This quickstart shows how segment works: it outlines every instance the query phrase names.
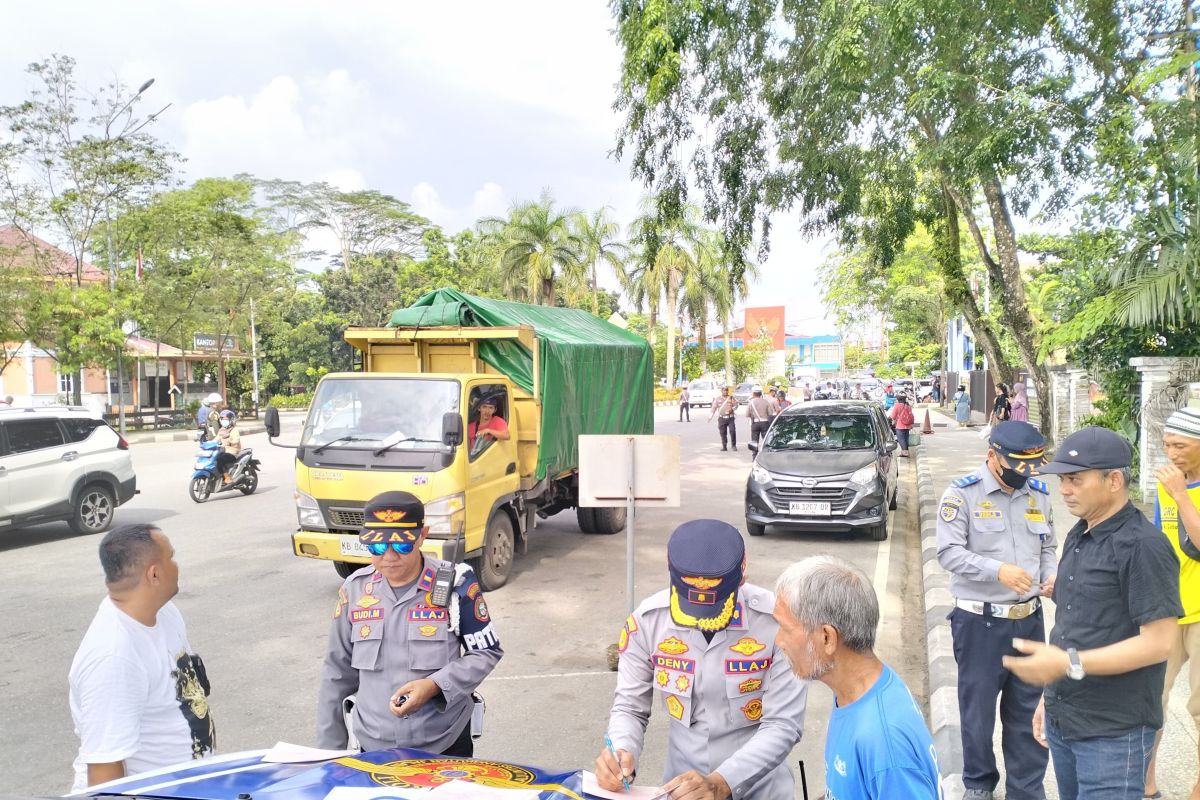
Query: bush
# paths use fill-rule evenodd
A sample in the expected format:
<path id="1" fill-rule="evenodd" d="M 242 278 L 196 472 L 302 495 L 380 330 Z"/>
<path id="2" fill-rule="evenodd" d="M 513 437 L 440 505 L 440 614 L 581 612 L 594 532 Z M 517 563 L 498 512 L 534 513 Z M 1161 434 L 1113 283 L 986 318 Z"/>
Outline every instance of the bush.
<path id="1" fill-rule="evenodd" d="M 272 396 L 268 404 L 271 407 L 288 410 L 306 410 L 311 402 L 312 397 L 311 393 L 301 393 L 293 395 L 276 395 Z"/>
<path id="2" fill-rule="evenodd" d="M 678 388 L 667 389 L 663 388 L 656 388 L 654 391 L 654 402 L 678 401 L 682 390 Z"/>

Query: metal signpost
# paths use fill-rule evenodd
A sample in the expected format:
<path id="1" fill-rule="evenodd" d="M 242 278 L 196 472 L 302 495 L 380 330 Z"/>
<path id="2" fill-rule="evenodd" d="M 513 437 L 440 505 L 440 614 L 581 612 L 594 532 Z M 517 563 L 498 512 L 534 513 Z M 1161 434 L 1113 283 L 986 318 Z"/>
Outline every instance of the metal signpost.
<path id="1" fill-rule="evenodd" d="M 627 579 L 626 588 L 628 613 L 632 614 L 635 606 L 634 581 L 635 555 L 635 516 L 637 507 L 680 507 L 680 441 L 678 436 L 650 435 L 581 435 L 579 439 L 579 504 L 584 507 L 626 507 L 627 557 Z"/>

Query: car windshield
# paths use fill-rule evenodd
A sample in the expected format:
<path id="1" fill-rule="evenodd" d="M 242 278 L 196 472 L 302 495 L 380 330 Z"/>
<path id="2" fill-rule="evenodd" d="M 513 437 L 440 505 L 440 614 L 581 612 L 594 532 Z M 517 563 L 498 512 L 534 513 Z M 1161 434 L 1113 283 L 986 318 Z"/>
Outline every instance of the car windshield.
<path id="1" fill-rule="evenodd" d="M 443 413 L 459 411 L 460 388 L 458 381 L 390 378 L 334 378 L 321 381 L 302 432 L 301 445 L 347 449 L 378 449 L 386 444 L 393 450 L 441 450 Z"/>
<path id="2" fill-rule="evenodd" d="M 767 450 L 828 450 L 869 449 L 875 446 L 875 435 L 870 418 L 867 414 L 828 414 L 806 413 L 780 416 L 769 431 L 765 445 Z"/>

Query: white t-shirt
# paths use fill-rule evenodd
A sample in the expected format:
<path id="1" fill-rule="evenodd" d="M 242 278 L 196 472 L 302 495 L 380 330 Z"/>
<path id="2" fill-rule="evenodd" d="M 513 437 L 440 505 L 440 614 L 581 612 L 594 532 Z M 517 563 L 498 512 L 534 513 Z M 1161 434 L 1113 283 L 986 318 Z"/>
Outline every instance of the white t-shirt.
<path id="1" fill-rule="evenodd" d="M 81 746 L 76 760 L 73 793 L 87 788 L 87 764 L 124 761 L 127 776 L 212 754 L 216 738 L 206 698 L 208 683 L 202 664 L 189 647 L 183 617 L 170 601 L 158 612 L 156 624 L 149 628 L 122 611 L 105 596 L 75 656 L 69 675 L 69 705 Z"/>

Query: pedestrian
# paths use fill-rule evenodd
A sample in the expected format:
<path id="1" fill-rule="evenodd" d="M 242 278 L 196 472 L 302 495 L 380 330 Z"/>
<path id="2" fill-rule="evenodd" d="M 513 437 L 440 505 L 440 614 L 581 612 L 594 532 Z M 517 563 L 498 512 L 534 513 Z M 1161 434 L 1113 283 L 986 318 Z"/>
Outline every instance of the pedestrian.
<path id="1" fill-rule="evenodd" d="M 718 429 L 721 441 L 721 451 L 727 451 L 727 444 L 731 444 L 733 450 L 737 451 L 736 412 L 738 405 L 728 386 L 722 387 L 721 396 L 711 407 L 709 422 L 711 422 L 715 414 L 718 419 Z"/>
<path id="2" fill-rule="evenodd" d="M 791 401 L 787 399 L 787 392 L 781 389 L 777 394 L 777 402 L 780 412 L 792 405 Z"/>
<path id="3" fill-rule="evenodd" d="M 474 572 L 465 564 L 454 565 L 452 576 L 442 577 L 446 562 L 420 552 L 429 530 L 422 501 L 408 492 L 390 491 L 373 497 L 366 505 L 359 540 L 369 549 L 371 563 L 344 580 L 334 609 L 318 702 L 318 747 L 343 750 L 350 741 L 342 701 L 354 694 L 353 734 L 364 750 L 404 747 L 457 757 L 473 756 L 472 729 L 473 693 L 504 655 Z"/>
<path id="4" fill-rule="evenodd" d="M 69 706 L 80 747 L 74 766 L 73 794 L 90 786 L 213 754 L 215 730 L 207 699 L 210 687 L 203 661 L 191 648 L 182 615 L 172 601 L 179 588 L 179 570 L 171 543 L 158 527 L 146 524 L 132 524 L 110 530 L 99 543 L 99 555 L 107 591 L 73 658 L 69 674 Z"/>
<path id="5" fill-rule="evenodd" d="M 756 383 L 752 388 L 752 397 L 747 406 L 746 414 L 750 420 L 750 442 L 756 446 L 760 438 L 769 428 L 771 420 L 777 412 L 771 401 L 763 397 L 763 388 Z"/>
<path id="6" fill-rule="evenodd" d="M 993 426 L 1004 421 L 1008 421 L 1011 417 L 1012 406 L 1009 397 L 1009 388 L 1007 384 L 1003 383 L 997 383 L 997 393 L 989 420 L 988 424 Z"/>
<path id="7" fill-rule="evenodd" d="M 686 522 L 673 532 L 667 544 L 670 587 L 651 596 L 630 616 L 620 634 L 618 680 L 607 732 L 616 754 L 603 747 L 596 760 L 596 775 L 602 788 L 618 792 L 636 774 L 652 705 L 652 689 L 659 692 L 669 720 L 664 790 L 676 798 L 746 798 L 750 800 L 775 800 L 794 795 L 794 778 L 785 760 L 802 735 L 808 683 L 795 678 L 775 641 L 779 628 L 771 614 L 776 599 L 770 591 L 745 582 L 745 544 L 738 530 L 721 521 L 702 519 Z"/>
<path id="8" fill-rule="evenodd" d="M 879 618 L 879 602 L 870 580 L 852 565 L 831 555 L 812 556 L 787 568 L 777 582 L 774 616 L 780 628 L 776 641 L 799 679 L 821 681 L 833 691 L 834 703 L 826 733 L 825 754 L 826 797 L 847 800 L 877 800 L 899 798 L 906 800 L 938 800 L 940 775 L 932 738 L 914 698 L 902 679 L 873 653 Z"/>
<path id="9" fill-rule="evenodd" d="M 219 428 L 218 417 L 223 400 L 220 394 L 213 392 L 204 398 L 197 413 L 197 421 L 199 432 L 199 441 L 204 442 L 215 438 Z"/>
<path id="10" fill-rule="evenodd" d="M 1184 408 L 1172 413 L 1164 426 L 1163 445 L 1170 463 L 1156 470 L 1157 490 L 1155 521 L 1170 543 L 1180 564 L 1179 585 L 1184 614 L 1180 619 L 1166 670 L 1162 700 L 1164 719 L 1167 713 L 1171 689 L 1184 665 L 1188 664 L 1187 681 L 1189 692 L 1187 710 L 1195 725 L 1200 729 L 1200 408 Z M 1163 733 L 1160 729 L 1147 773 L 1144 795 L 1148 797 L 1160 797 L 1156 775 L 1156 753 Z M 1189 798 L 1200 798 L 1200 780 L 1196 780 Z"/>
<path id="11" fill-rule="evenodd" d="M 1164 724 L 1162 701 L 1166 663 L 1183 613 L 1179 591 L 1179 564 L 1169 542 L 1129 500 L 1131 448 L 1121 436 L 1105 428 L 1087 427 L 1063 439 L 1052 462 L 1040 468 L 1040 473 L 1060 475 L 1060 490 L 1071 513 L 1080 519 L 1066 536 L 1053 592 L 1057 616 L 1049 644 L 1016 638 L 1012 644 L 1026 657 L 1004 656 L 1004 665 L 1024 681 L 1047 687 L 1033 721 L 1034 737 L 1050 748 L 1061 800 L 1104 798 L 1137 800 L 1143 796 L 1145 775 L 1156 732 Z"/>
<path id="12" fill-rule="evenodd" d="M 1044 437 L 1029 423 L 1011 421 L 998 424 L 991 432 L 984 466 L 954 481 L 942 496 L 936 526 L 938 562 L 950 573 L 950 589 L 956 604 L 949 616 L 958 675 L 958 700 L 961 723 L 965 800 L 991 800 L 1000 777 L 993 745 L 998 696 L 1002 730 L 1006 795 L 1011 800 L 1043 800 L 1048 753 L 1032 736 L 1032 718 L 1041 698 L 1041 689 L 1016 677 L 1001 663 L 1004 656 L 1014 654 L 1013 638 L 1042 642 L 1046 639 L 1041 597 L 1052 595 L 1057 569 L 1056 546 L 1048 487 L 1031 476 L 1044 461 Z"/>
<path id="13" fill-rule="evenodd" d="M 679 400 L 679 421 L 683 421 L 685 416 L 690 423 L 690 395 L 687 384 L 683 384 Z"/>
<path id="14" fill-rule="evenodd" d="M 894 426 L 900 449 L 899 455 L 906 458 L 910 456 L 909 449 L 909 440 L 910 432 L 915 423 L 915 417 L 912 409 L 908 402 L 907 394 L 899 393 L 896 399 L 896 405 L 887 413 Z"/>
<path id="15" fill-rule="evenodd" d="M 953 398 L 955 406 L 955 417 L 959 427 L 964 428 L 968 426 L 971 418 L 971 405 L 972 401 L 965 385 L 960 384 Z"/>
<path id="16" fill-rule="evenodd" d="M 940 404 L 941 400 L 941 383 L 940 376 L 934 376 L 931 385 L 931 390 L 933 403 Z"/>
<path id="17" fill-rule="evenodd" d="M 241 435 L 236 426 L 236 415 L 234 411 L 227 409 L 216 415 L 218 419 L 218 427 L 215 439 L 220 445 L 216 465 L 222 476 L 223 483 L 228 484 L 232 482 L 233 478 L 229 470 L 237 463 L 241 450 Z"/>
<path id="18" fill-rule="evenodd" d="M 885 388 L 885 391 L 883 399 L 883 406 L 885 411 L 889 411 L 895 405 L 896 399 L 896 393 L 892 383 L 888 383 Z"/>
<path id="19" fill-rule="evenodd" d="M 1010 420 L 1026 422 L 1028 421 L 1029 408 L 1027 390 L 1027 385 L 1023 382 L 1016 382 L 1013 387 L 1013 394 L 1010 405 Z"/>

